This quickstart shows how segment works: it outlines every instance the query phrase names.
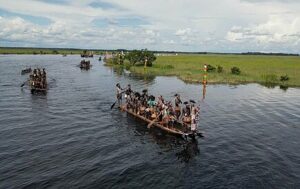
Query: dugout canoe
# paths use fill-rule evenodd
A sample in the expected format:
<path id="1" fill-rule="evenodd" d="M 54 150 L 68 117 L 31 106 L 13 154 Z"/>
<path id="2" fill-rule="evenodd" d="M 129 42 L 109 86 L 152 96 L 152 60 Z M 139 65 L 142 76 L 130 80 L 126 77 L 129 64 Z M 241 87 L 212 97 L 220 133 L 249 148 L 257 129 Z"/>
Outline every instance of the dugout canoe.
<path id="1" fill-rule="evenodd" d="M 202 136 L 202 133 L 200 132 L 190 132 L 192 131 L 186 132 L 181 130 L 177 128 L 171 127 L 168 128 L 157 122 L 154 122 L 154 124 L 152 126 L 156 127 L 171 134 L 183 137 L 187 137 L 195 138 L 197 136 Z M 146 123 L 150 123 L 153 121 L 145 117 L 135 113 L 125 108 L 124 104 L 120 109 L 135 117 L 136 117 L 146 122 Z M 181 123 L 177 123 L 179 124 L 183 127 L 186 127 Z"/>
<path id="2" fill-rule="evenodd" d="M 90 69 L 91 65 L 89 60 L 82 60 L 80 63 L 79 67 L 82 69 Z"/>
<path id="3" fill-rule="evenodd" d="M 26 68 L 28 69 L 25 69 L 21 71 L 21 75 L 28 74 L 26 73 L 31 73 L 32 69 L 30 68 Z"/>

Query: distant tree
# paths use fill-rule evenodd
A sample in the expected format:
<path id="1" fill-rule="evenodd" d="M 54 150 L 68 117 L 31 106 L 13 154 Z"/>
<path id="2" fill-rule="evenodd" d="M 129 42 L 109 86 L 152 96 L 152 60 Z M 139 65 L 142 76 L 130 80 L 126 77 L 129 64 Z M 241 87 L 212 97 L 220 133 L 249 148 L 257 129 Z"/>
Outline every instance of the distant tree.
<path id="1" fill-rule="evenodd" d="M 130 52 L 126 55 L 126 59 L 130 62 L 130 64 L 134 65 L 139 64 L 147 64 L 145 65 L 151 67 L 153 63 L 156 59 L 156 57 L 153 52 L 151 52 L 146 49 L 141 49 L 143 50 L 134 50 Z"/>
<path id="2" fill-rule="evenodd" d="M 130 64 L 134 65 L 139 62 L 140 62 L 141 56 L 141 52 L 137 50 L 134 50 L 130 52 L 126 55 L 126 59 L 130 62 Z"/>

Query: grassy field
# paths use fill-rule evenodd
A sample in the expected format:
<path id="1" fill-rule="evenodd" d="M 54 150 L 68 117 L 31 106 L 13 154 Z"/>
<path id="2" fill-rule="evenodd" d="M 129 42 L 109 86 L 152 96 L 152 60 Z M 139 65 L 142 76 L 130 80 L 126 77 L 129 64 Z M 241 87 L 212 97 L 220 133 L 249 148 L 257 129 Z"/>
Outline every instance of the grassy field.
<path id="1" fill-rule="evenodd" d="M 167 56 L 158 56 L 156 61 L 152 67 L 145 68 L 142 66 L 132 66 L 129 68 L 131 72 L 144 75 L 167 76 L 176 76 L 187 82 L 202 82 L 204 72 L 203 71 L 203 66 L 205 63 L 217 67 L 218 65 L 223 67 L 224 71 L 221 73 L 216 72 L 208 73 L 207 79 L 208 83 L 225 83 L 232 84 L 251 83 L 255 83 L 291 86 L 300 86 L 300 56 L 266 56 L 244 55 L 217 55 L 211 54 L 209 55 L 189 55 Z M 241 69 L 241 75 L 235 75 L 231 74 L 231 68 L 235 66 Z M 280 76 L 288 74 L 289 80 L 285 82 L 280 82 Z"/>
<path id="2" fill-rule="evenodd" d="M 0 54 L 81 54 L 83 51 L 83 49 L 69 49 L 51 48 L 16 48 L 0 47 Z M 104 52 L 100 51 L 97 51 L 93 50 L 94 54 L 101 54 Z"/>

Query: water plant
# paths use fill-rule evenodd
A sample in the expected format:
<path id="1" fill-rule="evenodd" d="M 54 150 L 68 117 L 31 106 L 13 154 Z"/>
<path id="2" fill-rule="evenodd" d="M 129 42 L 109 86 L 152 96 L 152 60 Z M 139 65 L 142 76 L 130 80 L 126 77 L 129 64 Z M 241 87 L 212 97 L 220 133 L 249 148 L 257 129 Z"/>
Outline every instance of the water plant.
<path id="1" fill-rule="evenodd" d="M 215 67 L 209 64 L 207 66 L 207 72 L 213 72 L 217 69 Z"/>
<path id="2" fill-rule="evenodd" d="M 278 82 L 278 80 L 277 75 L 273 74 L 263 74 L 262 77 L 264 82 L 268 84 L 274 84 Z"/>
<path id="3" fill-rule="evenodd" d="M 223 71 L 223 67 L 218 65 L 217 67 L 217 71 L 218 73 L 222 73 Z"/>
<path id="4" fill-rule="evenodd" d="M 231 73 L 235 75 L 240 75 L 241 72 L 239 68 L 237 67 L 232 67 L 231 69 Z"/>
<path id="5" fill-rule="evenodd" d="M 280 81 L 283 82 L 290 80 L 289 79 L 288 75 L 286 74 L 281 76 L 280 77 Z"/>

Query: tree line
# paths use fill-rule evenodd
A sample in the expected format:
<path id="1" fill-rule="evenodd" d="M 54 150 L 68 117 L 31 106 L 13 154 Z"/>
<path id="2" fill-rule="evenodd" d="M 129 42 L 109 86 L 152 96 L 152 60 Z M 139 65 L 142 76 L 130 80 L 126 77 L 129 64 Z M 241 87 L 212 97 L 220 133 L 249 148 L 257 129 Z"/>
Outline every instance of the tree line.
<path id="1" fill-rule="evenodd" d="M 145 49 L 141 49 L 143 50 L 133 50 L 129 52 L 124 53 L 123 51 L 115 53 L 113 53 L 110 61 L 114 64 L 120 64 L 120 65 L 124 64 L 125 60 L 128 60 L 129 63 L 134 66 L 135 65 L 143 65 L 149 67 L 151 67 L 156 59 L 156 57 L 154 53 Z"/>

